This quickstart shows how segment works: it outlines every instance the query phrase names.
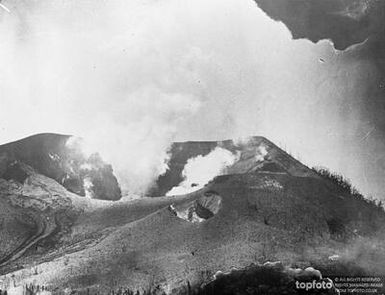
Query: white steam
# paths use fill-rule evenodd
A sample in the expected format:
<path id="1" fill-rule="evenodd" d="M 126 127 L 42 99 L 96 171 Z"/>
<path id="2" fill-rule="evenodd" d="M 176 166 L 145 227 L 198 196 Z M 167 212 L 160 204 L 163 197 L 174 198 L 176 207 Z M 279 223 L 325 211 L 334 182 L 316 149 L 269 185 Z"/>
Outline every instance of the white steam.
<path id="1" fill-rule="evenodd" d="M 81 146 L 86 154 L 98 152 L 106 162 L 111 163 L 124 189 L 134 193 L 144 192 L 149 184 L 166 169 L 167 150 L 174 137 L 178 124 L 199 110 L 202 100 L 200 90 L 195 91 L 192 85 L 196 83 L 196 71 L 193 63 L 206 64 L 206 58 L 197 47 L 176 43 L 177 31 L 173 14 L 160 4 L 145 4 L 140 1 L 55 1 L 42 0 L 29 3 L 23 1 L 7 2 L 13 13 L 7 14 L 0 10 L 0 33 L 2 40 L 0 46 L 0 138 L 2 142 L 41 132 L 54 132 L 77 135 L 85 139 Z"/>
<path id="2" fill-rule="evenodd" d="M 156 176 L 164 170 L 170 141 L 199 140 L 215 140 L 254 135 L 261 135 L 300 154 L 305 164 L 326 166 L 341 172 L 365 192 L 380 193 L 384 192 L 383 169 L 379 165 L 385 161 L 385 147 L 376 131 L 361 141 L 374 125 L 362 115 L 363 102 L 368 100 L 361 84 L 371 80 L 378 67 L 365 60 L 353 59 L 348 53 L 337 53 L 329 42 L 323 41 L 313 44 L 306 40 L 293 41 L 290 33 L 284 25 L 269 18 L 250 0 L 129 0 L 65 0 L 42 0 L 36 1 L 5 0 L 1 2 L 8 10 L 0 7 L 0 142 L 3 143 L 36 133 L 51 131 L 85 137 L 92 150 L 99 151 L 103 158 L 112 164 L 124 188 L 134 192 L 143 192 Z"/>
<path id="3" fill-rule="evenodd" d="M 257 147 L 255 159 L 257 162 L 261 162 L 265 160 L 265 158 L 268 154 L 268 152 L 266 146 L 262 145 L 261 145 Z"/>
<path id="4" fill-rule="evenodd" d="M 90 178 L 89 177 L 85 177 L 83 181 L 84 181 L 84 185 L 83 185 L 85 193 L 85 196 L 90 199 L 92 199 L 94 196 L 92 189 L 93 188 L 93 184 Z"/>
<path id="5" fill-rule="evenodd" d="M 182 175 L 184 179 L 179 185 L 173 188 L 166 194 L 166 196 L 187 194 L 200 189 L 206 185 L 211 180 L 215 177 L 224 173 L 225 173 L 227 167 L 231 166 L 233 164 L 239 159 L 239 155 L 231 153 L 231 152 L 223 148 L 218 147 L 205 156 L 200 155 L 194 158 L 190 158 L 187 162 L 182 172 Z"/>

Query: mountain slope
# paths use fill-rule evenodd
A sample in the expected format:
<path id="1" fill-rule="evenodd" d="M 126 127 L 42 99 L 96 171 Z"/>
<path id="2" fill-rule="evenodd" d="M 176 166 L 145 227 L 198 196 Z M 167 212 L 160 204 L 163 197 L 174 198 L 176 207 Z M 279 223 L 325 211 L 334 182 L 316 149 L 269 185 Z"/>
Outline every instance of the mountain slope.
<path id="1" fill-rule="evenodd" d="M 9 247 L 1 253 L 4 263 L 0 265 L 0 289 L 15 290 L 29 284 L 49 286 L 52 293 L 57 294 L 64 290 L 106 293 L 124 286 L 136 290 L 158 285 L 169 293 L 174 289 L 176 295 L 188 279 L 194 286 L 210 281 L 218 270 L 228 271 L 233 267 L 243 268 L 253 263 L 280 260 L 286 265 L 297 267 L 322 267 L 325 276 L 342 269 L 341 275 L 356 274 L 383 274 L 385 262 L 385 250 L 381 245 L 385 213 L 370 202 L 338 190 L 334 184 L 321 177 L 262 137 L 255 137 L 239 144 L 232 141 L 211 142 L 175 143 L 171 152 L 170 169 L 164 177 L 164 182 L 157 181 L 158 191 L 165 192 L 183 180 L 181 173 L 189 159 L 208 154 L 218 146 L 236 155 L 236 161 L 202 188 L 192 193 L 178 196 L 163 196 L 144 198 L 132 201 L 123 200 L 115 202 L 83 198 L 71 193 L 55 180 L 39 174 L 30 166 L 20 163 L 20 167 L 28 176 L 22 183 L 13 179 L 2 179 L 0 203 L 5 205 L 0 213 L 9 226 L 15 229 L 14 233 L 1 227 L 0 235 L 10 240 Z M 32 216 L 26 220 L 20 219 L 24 216 Z"/>
<path id="2" fill-rule="evenodd" d="M 239 159 L 232 165 L 226 169 L 226 174 L 241 174 L 250 173 L 256 171 L 261 171 L 286 174 L 303 177 L 312 177 L 319 178 L 313 171 L 288 154 L 264 137 L 255 136 L 239 142 L 231 140 L 212 142 L 177 142 L 172 145 L 170 151 L 169 169 L 162 175 L 158 179 L 155 185 L 149 192 L 149 196 L 158 196 L 165 195 L 169 190 L 183 181 L 183 177 L 182 172 L 188 160 L 200 156 L 205 156 L 218 147 L 225 149 L 235 154 L 239 154 Z"/>
<path id="3" fill-rule="evenodd" d="M 78 195 L 85 196 L 88 189 L 93 197 L 99 199 L 117 200 L 121 198 L 121 192 L 116 178 L 113 173 L 111 165 L 106 164 L 96 153 L 86 158 L 82 152 L 68 143 L 72 136 L 45 133 L 36 135 L 14 142 L 6 144 L 0 146 L 0 177 L 8 180 L 12 179 L 21 183 L 29 176 L 19 167 L 19 163 L 25 164 L 31 167 L 37 172 L 55 180 L 61 184 L 69 191 Z M 89 189 L 85 184 L 87 180 L 92 184 Z"/>

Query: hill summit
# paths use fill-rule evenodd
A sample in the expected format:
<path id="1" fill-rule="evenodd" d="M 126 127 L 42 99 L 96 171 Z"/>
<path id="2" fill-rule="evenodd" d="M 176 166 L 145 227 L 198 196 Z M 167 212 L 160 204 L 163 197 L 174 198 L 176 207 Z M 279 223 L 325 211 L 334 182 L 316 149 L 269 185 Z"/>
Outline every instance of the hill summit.
<path id="1" fill-rule="evenodd" d="M 319 177 L 316 173 L 264 137 L 258 136 L 254 136 L 243 140 L 205 141 L 200 141 L 178 142 L 172 144 L 170 151 L 169 169 L 162 175 L 157 180 L 155 185 L 149 193 L 152 196 L 159 196 L 164 195 L 174 187 L 181 183 L 185 179 L 184 170 L 187 164 L 198 157 L 205 158 L 216 149 L 220 149 L 231 153 L 234 159 L 229 164 L 225 165 L 213 177 L 218 176 L 218 174 L 244 174 L 260 172 L 289 175 L 297 177 Z M 218 161 L 226 155 L 218 154 Z M 202 170 L 208 170 L 208 167 L 202 166 Z M 211 161 L 210 165 L 215 165 L 215 161 Z M 203 174 L 205 171 L 198 171 Z"/>
<path id="2" fill-rule="evenodd" d="M 269 261 L 279 261 L 283 269 L 296 274 L 298 269 L 321 269 L 323 275 L 357 275 L 384 274 L 385 250 L 383 245 L 385 214 L 381 207 L 358 194 L 353 193 L 325 174 L 310 169 L 263 137 L 255 137 L 242 141 L 190 142 L 174 143 L 170 150 L 169 169 L 157 179 L 147 197 L 131 200 L 124 198 L 114 202 L 110 201 L 118 197 L 118 185 L 111 167 L 95 155 L 88 157 L 78 155 L 75 149 L 66 145 L 68 136 L 44 134 L 1 146 L 0 201 L 0 254 L 0 289 L 18 294 L 33 286 L 42 286 L 53 294 L 72 292 L 83 294 L 111 294 L 123 289 L 138 290 L 162 290 L 167 294 L 188 294 L 182 289 L 204 286 L 219 288 L 229 282 L 211 283 L 218 271 L 227 273 L 234 268 L 247 270 L 250 265 L 270 265 Z M 95 188 L 92 192 L 80 192 L 86 181 L 90 180 Z M 264 289 L 262 279 L 251 282 L 255 290 Z M 265 267 L 251 267 L 251 273 L 263 274 Z M 84 198 L 85 193 L 94 193 L 98 198 Z"/>
<path id="3" fill-rule="evenodd" d="M 97 199 L 116 200 L 121 199 L 121 192 L 116 178 L 113 173 L 112 166 L 104 162 L 98 154 L 93 154 L 87 157 L 79 148 L 76 141 L 82 139 L 77 139 L 71 136 L 45 133 L 47 134 L 39 134 L 25 138 L 21 140 L 2 145 L 0 145 L 0 178 L 17 181 L 23 183 L 28 176 L 28 172 L 22 166 L 27 165 L 38 173 L 55 180 L 69 191 L 81 196 L 89 196 Z"/>

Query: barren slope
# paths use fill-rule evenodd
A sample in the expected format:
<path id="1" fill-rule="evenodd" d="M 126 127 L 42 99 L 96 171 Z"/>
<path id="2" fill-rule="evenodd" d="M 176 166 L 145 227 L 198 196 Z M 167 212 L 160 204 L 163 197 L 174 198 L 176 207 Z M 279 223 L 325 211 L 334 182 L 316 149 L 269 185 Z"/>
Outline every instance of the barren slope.
<path id="1" fill-rule="evenodd" d="M 210 153 L 217 145 L 238 155 L 237 162 L 228 167 L 225 175 L 218 176 L 201 189 L 190 194 L 178 196 L 142 198 L 137 200 L 116 202 L 87 199 L 71 193 L 56 181 L 38 173 L 28 165 L 20 164 L 20 169 L 28 176 L 22 183 L 11 179 L 2 181 L 0 202 L 4 202 L 3 219 L 15 230 L 13 234 L 8 230 L 1 229 L 0 234 L 10 240 L 9 248 L 5 248 L 2 257 L 5 263 L 1 266 L 0 289 L 9 289 L 31 283 L 49 286 L 56 294 L 67 288 L 87 292 L 87 289 L 103 292 L 115 290 L 122 286 L 128 286 L 132 289 L 145 289 L 151 285 L 159 285 L 166 290 L 178 289 L 188 280 L 194 285 L 210 280 L 216 271 L 279 259 L 286 265 L 299 266 L 321 266 L 327 273 L 342 268 L 348 274 L 354 264 L 355 271 L 382 273 L 385 260 L 385 250 L 379 246 L 373 251 L 375 234 L 379 237 L 385 220 L 384 212 L 370 202 L 342 192 L 332 183 L 322 178 L 264 138 L 256 137 L 244 143 L 236 143 L 232 141 L 193 143 L 178 143 L 173 146 L 169 171 L 158 182 L 158 191 L 167 191 L 181 181 L 181 172 L 187 160 L 198 155 Z M 20 216 L 32 217 L 20 223 Z M 334 255 L 339 255 L 339 260 L 329 260 Z"/>
<path id="2" fill-rule="evenodd" d="M 121 192 L 116 178 L 113 173 L 111 165 L 106 164 L 96 153 L 86 158 L 78 146 L 67 144 L 72 138 L 71 136 L 47 133 L 36 135 L 11 143 L 0 145 L 0 178 L 8 180 L 12 179 L 18 182 L 24 182 L 27 176 L 19 166 L 19 164 L 25 164 L 33 168 L 36 172 L 53 179 L 64 186 L 68 191 L 82 196 L 86 196 L 85 180 L 88 179 L 92 184 L 90 191 L 94 198 L 101 199 L 116 200 L 121 198 Z"/>

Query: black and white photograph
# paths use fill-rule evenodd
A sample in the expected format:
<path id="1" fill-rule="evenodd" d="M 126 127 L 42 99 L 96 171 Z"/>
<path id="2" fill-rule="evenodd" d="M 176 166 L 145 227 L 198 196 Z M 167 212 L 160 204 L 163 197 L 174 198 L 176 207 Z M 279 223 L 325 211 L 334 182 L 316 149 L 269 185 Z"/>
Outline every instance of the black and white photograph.
<path id="1" fill-rule="evenodd" d="M 0 0 L 0 295 L 340 295 L 385 294 L 385 0 Z"/>

